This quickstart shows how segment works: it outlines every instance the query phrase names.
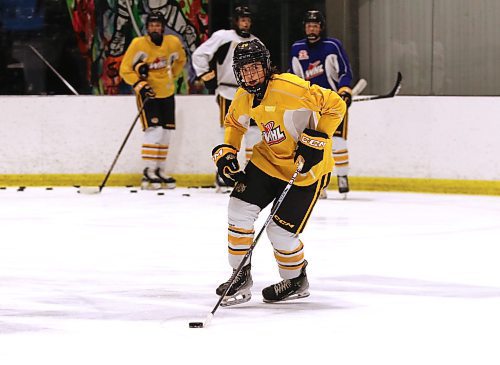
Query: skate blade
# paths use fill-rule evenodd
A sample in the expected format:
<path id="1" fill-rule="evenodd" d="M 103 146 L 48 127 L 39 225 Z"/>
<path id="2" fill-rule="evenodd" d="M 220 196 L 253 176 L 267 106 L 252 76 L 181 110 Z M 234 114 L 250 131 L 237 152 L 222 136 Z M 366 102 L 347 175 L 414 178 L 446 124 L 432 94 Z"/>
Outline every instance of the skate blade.
<path id="1" fill-rule="evenodd" d="M 244 303 L 248 302 L 251 298 L 251 293 L 249 292 L 245 292 L 243 293 L 236 293 L 235 295 L 231 296 L 226 296 L 221 303 L 222 308 L 223 307 L 227 307 Z"/>
<path id="2" fill-rule="evenodd" d="M 263 300 L 266 303 L 276 303 L 293 300 L 305 298 L 309 296 L 310 294 L 308 290 L 305 290 L 305 291 L 291 295 L 281 300 L 275 300 L 277 301 L 270 300 L 266 300 L 264 297 Z"/>
<path id="3" fill-rule="evenodd" d="M 175 189 L 176 187 L 176 183 L 163 183 L 162 186 L 163 189 Z"/>
<path id="4" fill-rule="evenodd" d="M 160 190 L 161 188 L 161 184 L 157 183 L 149 183 L 147 184 L 141 184 L 141 190 Z"/>

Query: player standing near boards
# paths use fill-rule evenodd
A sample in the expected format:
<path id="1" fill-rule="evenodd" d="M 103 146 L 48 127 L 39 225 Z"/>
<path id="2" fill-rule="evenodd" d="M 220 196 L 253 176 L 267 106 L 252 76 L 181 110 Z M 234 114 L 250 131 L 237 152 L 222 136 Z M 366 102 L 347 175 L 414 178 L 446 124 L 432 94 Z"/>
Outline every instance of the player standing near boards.
<path id="1" fill-rule="evenodd" d="M 344 99 L 348 108 L 351 104 L 352 98 L 351 84 L 352 80 L 352 73 L 348 57 L 339 39 L 324 37 L 325 25 L 325 19 L 322 13 L 317 10 L 310 10 L 305 13 L 303 22 L 306 38 L 295 42 L 291 48 L 290 70 L 295 74 L 312 83 L 335 91 Z M 349 161 L 347 141 L 348 129 L 348 112 L 342 122 L 333 135 L 333 155 L 335 162 L 335 169 L 337 176 L 339 193 L 346 195 L 349 191 L 348 177 L 349 167 Z M 326 198 L 326 190 L 322 194 L 322 198 Z"/>
<path id="2" fill-rule="evenodd" d="M 197 76 L 204 81 L 206 89 L 215 90 L 216 100 L 219 106 L 220 122 L 220 141 L 223 141 L 224 130 L 223 125 L 229 106 L 234 98 L 238 85 L 234 75 L 232 66 L 234 49 L 238 43 L 255 39 L 257 38 L 250 33 L 252 22 L 252 14 L 247 6 L 239 6 L 235 8 L 232 18 L 232 29 L 228 30 L 220 30 L 213 33 L 211 37 L 197 48 L 192 56 L 192 64 Z M 253 145 L 260 140 L 260 133 L 258 128 L 252 119 L 250 125 L 245 141 L 245 153 L 247 162 L 251 158 Z M 215 183 L 219 190 L 226 187 L 226 183 L 216 173 L 216 179 Z"/>
<path id="3" fill-rule="evenodd" d="M 309 295 L 303 244 L 298 235 L 303 231 L 322 189 L 328 185 L 334 162 L 332 156 L 332 135 L 344 117 L 346 104 L 337 93 L 310 83 L 290 73 L 278 74 L 271 64 L 269 51 L 259 40 L 252 40 L 239 43 L 234 51 L 233 64 L 234 73 L 239 86 L 225 119 L 225 134 L 224 143 L 215 147 L 212 152 L 214 161 L 222 178 L 229 183 L 237 182 L 229 198 L 228 215 L 228 249 L 229 263 L 234 273 L 254 242 L 254 224 L 262 209 L 282 198 L 281 203 L 266 228 L 266 233 L 272 245 L 282 281 L 263 289 L 262 294 L 265 302 L 275 302 L 306 297 Z M 250 256 L 235 278 L 221 305 L 233 305 L 250 300 L 252 283 Z M 261 141 L 254 146 L 253 156 L 242 172 L 236 157 L 244 134 L 248 131 L 250 119 L 254 119 L 261 132 Z M 216 292 L 220 297 L 231 283 L 231 279 L 217 288 Z M 297 172 L 297 161 L 304 161 L 300 174 L 293 180 L 289 179 Z M 289 181 L 294 181 L 285 197 L 280 196 Z"/>
<path id="4" fill-rule="evenodd" d="M 142 158 L 144 166 L 141 188 L 146 189 L 175 188 L 177 181 L 166 173 L 165 168 L 172 133 L 175 128 L 175 80 L 180 74 L 186 62 L 186 55 L 180 40 L 175 35 L 164 35 L 165 23 L 163 15 L 159 12 L 154 12 L 148 15 L 146 22 L 147 35 L 134 38 L 126 52 L 120 67 L 120 74 L 123 79 L 134 88 L 139 110 L 144 104 L 144 111 L 141 116 L 141 120 L 144 133 L 142 148 Z"/>

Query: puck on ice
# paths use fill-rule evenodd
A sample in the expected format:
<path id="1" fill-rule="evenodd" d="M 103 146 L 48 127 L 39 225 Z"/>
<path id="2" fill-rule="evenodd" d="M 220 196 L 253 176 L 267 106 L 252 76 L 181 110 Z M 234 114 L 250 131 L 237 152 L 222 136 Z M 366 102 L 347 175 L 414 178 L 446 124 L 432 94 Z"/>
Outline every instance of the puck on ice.
<path id="1" fill-rule="evenodd" d="M 190 197 L 190 194 L 185 193 L 183 194 L 181 195 L 183 196 Z"/>
<path id="2" fill-rule="evenodd" d="M 157 195 L 164 195 L 164 192 L 158 192 Z"/>
<path id="3" fill-rule="evenodd" d="M 203 323 L 201 322 L 190 322 L 189 324 L 189 328 L 203 328 Z"/>
<path id="4" fill-rule="evenodd" d="M 130 190 L 130 193 L 137 193 L 137 190 Z"/>

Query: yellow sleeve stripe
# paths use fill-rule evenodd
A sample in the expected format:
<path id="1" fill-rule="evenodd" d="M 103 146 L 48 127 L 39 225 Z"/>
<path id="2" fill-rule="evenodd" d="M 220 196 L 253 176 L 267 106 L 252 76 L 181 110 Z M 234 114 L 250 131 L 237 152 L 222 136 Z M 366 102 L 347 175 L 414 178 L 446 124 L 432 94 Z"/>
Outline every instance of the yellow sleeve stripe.
<path id="1" fill-rule="evenodd" d="M 293 255 L 297 253 L 304 248 L 303 243 L 300 241 L 299 240 L 300 243 L 298 247 L 293 250 L 289 251 L 283 250 L 279 250 L 275 249 L 275 253 L 276 252 L 281 255 Z"/>
<path id="2" fill-rule="evenodd" d="M 155 150 L 151 150 L 143 149 L 142 151 L 142 155 L 159 156 L 167 156 L 168 154 L 168 152 L 167 151 Z"/>
<path id="3" fill-rule="evenodd" d="M 302 268 L 303 266 L 303 262 L 299 263 L 301 264 L 291 265 L 286 265 L 278 264 L 279 268 L 285 270 L 297 270 Z"/>
<path id="4" fill-rule="evenodd" d="M 235 237 L 231 235 L 228 235 L 228 242 L 232 245 L 236 246 L 240 245 L 244 245 L 248 246 L 252 244 L 253 240 L 252 237 Z"/>
<path id="5" fill-rule="evenodd" d="M 348 161 L 349 157 L 346 155 L 342 156 L 335 156 L 334 159 L 335 163 L 345 162 Z"/>
<path id="6" fill-rule="evenodd" d="M 252 229 L 247 229 L 231 226 L 227 229 L 230 231 L 242 234 L 253 234 L 256 232 Z"/>
<path id="7" fill-rule="evenodd" d="M 275 257 L 279 264 L 280 263 L 290 263 L 299 262 L 303 260 L 304 258 L 304 254 L 302 251 L 300 254 L 288 257 L 279 256 L 276 252 L 275 255 Z"/>
<path id="8" fill-rule="evenodd" d="M 229 254 L 234 255 L 241 255 L 241 256 L 246 254 L 248 252 L 247 248 L 246 250 L 240 250 L 242 251 L 236 250 L 234 250 L 228 247 L 228 250 Z"/>

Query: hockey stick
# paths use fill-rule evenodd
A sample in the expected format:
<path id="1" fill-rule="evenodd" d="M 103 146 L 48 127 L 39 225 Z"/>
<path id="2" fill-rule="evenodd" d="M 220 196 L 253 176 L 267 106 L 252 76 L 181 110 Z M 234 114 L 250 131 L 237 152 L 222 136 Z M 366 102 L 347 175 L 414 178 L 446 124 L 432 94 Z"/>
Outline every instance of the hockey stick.
<path id="1" fill-rule="evenodd" d="M 355 96 L 356 96 L 362 93 L 366 87 L 367 86 L 367 82 L 364 78 L 360 79 L 352 89 L 352 95 Z"/>
<path id="2" fill-rule="evenodd" d="M 136 116 L 133 121 L 131 126 L 120 147 L 105 177 L 101 184 L 97 187 L 81 187 L 78 192 L 84 194 L 99 194 L 105 186 L 110 175 L 120 155 L 132 132 L 136 124 L 144 109 L 146 104 L 150 99 L 146 97 L 141 108 L 139 110 Z"/>
<path id="3" fill-rule="evenodd" d="M 74 95 L 79 95 L 79 94 L 73 86 L 57 72 L 57 70 L 42 56 L 34 46 L 30 45 L 27 46 L 47 65 L 63 83 L 72 91 Z"/>
<path id="4" fill-rule="evenodd" d="M 402 75 L 401 72 L 398 72 L 396 82 L 393 88 L 389 93 L 382 95 L 377 95 L 353 98 L 353 102 L 367 101 L 380 99 L 391 98 L 395 96 L 399 93 L 401 86 L 402 79 Z"/>
<path id="5" fill-rule="evenodd" d="M 137 24 L 135 20 L 134 15 L 131 8 L 130 2 L 129 0 L 125 0 L 126 5 L 128 14 L 129 14 L 133 28 L 135 32 L 138 37 L 141 36 L 141 33 Z"/>
<path id="6" fill-rule="evenodd" d="M 231 277 L 228 285 L 212 310 L 207 316 L 204 322 L 189 322 L 189 328 L 203 328 L 209 325 L 214 315 L 224 298 L 231 288 L 235 279 L 241 271 L 247 260 L 251 256 L 252 252 L 263 232 L 267 227 L 276 213 L 301 171 L 304 163 L 303 157 L 299 156 L 296 170 L 271 210 L 271 212 L 243 258 L 241 262 Z"/>

